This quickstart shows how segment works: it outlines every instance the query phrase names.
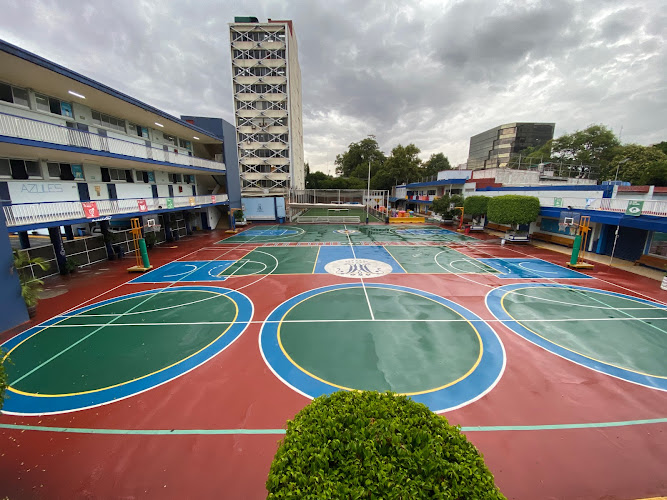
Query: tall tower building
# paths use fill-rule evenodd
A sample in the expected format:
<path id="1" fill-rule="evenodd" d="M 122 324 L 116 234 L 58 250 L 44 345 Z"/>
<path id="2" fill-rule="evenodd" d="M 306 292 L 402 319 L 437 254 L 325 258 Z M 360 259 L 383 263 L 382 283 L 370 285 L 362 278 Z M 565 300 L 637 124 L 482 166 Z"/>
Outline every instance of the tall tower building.
<path id="1" fill-rule="evenodd" d="M 298 48 L 292 20 L 270 20 L 263 24 L 253 17 L 236 17 L 234 23 L 230 23 L 230 34 L 234 104 L 242 197 L 286 195 L 290 188 L 305 189 L 302 116 L 301 75 L 298 59 Z"/>

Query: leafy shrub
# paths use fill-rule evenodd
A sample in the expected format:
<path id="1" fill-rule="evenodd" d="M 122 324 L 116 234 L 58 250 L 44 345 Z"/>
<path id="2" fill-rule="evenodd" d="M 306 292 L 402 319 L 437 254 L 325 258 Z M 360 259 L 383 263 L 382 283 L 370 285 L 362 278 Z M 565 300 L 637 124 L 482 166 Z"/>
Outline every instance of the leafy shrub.
<path id="1" fill-rule="evenodd" d="M 470 196 L 465 198 L 464 205 L 464 210 L 466 214 L 473 216 L 487 215 L 487 209 L 490 198 L 485 196 Z"/>
<path id="2" fill-rule="evenodd" d="M 491 198 L 489 202 L 487 211 L 488 219 L 496 223 L 516 225 L 528 224 L 535 221 L 539 215 L 540 207 L 539 199 L 536 197 L 516 195 L 505 195 Z"/>
<path id="3" fill-rule="evenodd" d="M 449 195 L 447 194 L 434 200 L 431 206 L 431 210 L 436 213 L 442 215 L 446 219 L 451 219 L 455 215 L 460 215 L 460 210 L 456 209 L 449 210 L 450 205 L 453 204 L 459 207 L 463 205 L 463 197 L 460 195 Z"/>
<path id="4" fill-rule="evenodd" d="M 5 363 L 8 362 L 8 358 L 5 358 L 5 354 L 0 348 L 0 408 L 1 410 L 4 402 L 4 396 L 6 388 L 8 384 L 7 375 L 5 368 Z"/>
<path id="5" fill-rule="evenodd" d="M 236 221 L 240 221 L 244 219 L 244 214 L 242 210 L 235 210 L 233 213 L 233 215 Z"/>
<path id="6" fill-rule="evenodd" d="M 391 393 L 339 391 L 331 395 L 317 398 L 288 423 L 286 434 L 274 458 L 266 484 L 270 499 L 295 498 L 397 498 L 409 500 L 428 498 L 451 499 L 505 499 L 494 484 L 494 478 L 485 465 L 482 456 L 460 431 L 459 427 L 449 425 L 445 418 L 434 414 L 424 405 Z"/>

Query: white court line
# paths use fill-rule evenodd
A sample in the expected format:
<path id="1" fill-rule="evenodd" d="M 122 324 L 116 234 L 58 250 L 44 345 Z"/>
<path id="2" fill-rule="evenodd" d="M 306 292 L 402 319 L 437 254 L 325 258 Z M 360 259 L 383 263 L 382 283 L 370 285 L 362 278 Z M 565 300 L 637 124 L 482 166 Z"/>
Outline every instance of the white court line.
<path id="1" fill-rule="evenodd" d="M 556 275 L 561 274 L 557 271 L 554 271 L 538 270 L 534 268 L 527 266 L 530 262 L 519 262 L 518 265 L 519 267 L 524 269 L 528 271 L 529 272 L 537 274 L 549 274 Z"/>
<path id="2" fill-rule="evenodd" d="M 402 319 L 316 319 L 294 320 L 258 320 L 250 321 L 249 324 L 254 324 L 261 325 L 265 324 L 310 323 L 347 323 L 370 322 L 383 322 L 392 323 L 396 322 L 417 323 L 473 323 L 477 322 L 484 323 L 505 323 L 509 320 L 490 319 Z M 50 326 L 50 328 L 68 328 L 105 326 L 112 327 L 120 327 L 125 326 L 132 327 L 155 326 L 177 326 L 200 325 L 219 325 L 234 324 L 232 322 L 201 321 L 203 322 L 165 322 L 117 323 L 105 325 L 95 324 L 59 324 Z M 518 323 L 553 323 L 580 322 L 581 318 L 570 318 L 566 319 L 562 318 L 540 319 L 530 318 L 532 319 L 513 319 Z M 656 318 L 652 317 L 644 318 L 629 316 L 625 318 L 594 318 L 586 319 L 586 321 L 633 321 L 637 320 L 648 321 L 666 321 L 667 317 L 663 318 Z"/>
<path id="3" fill-rule="evenodd" d="M 9 384 L 10 386 L 16 384 L 44 366 L 72 348 L 85 340 L 105 327 L 127 314 L 133 314 L 131 311 L 142 305 L 152 298 L 156 297 L 165 292 L 171 287 L 198 269 L 198 268 L 197 268 L 186 275 L 185 276 L 161 289 L 156 293 L 151 294 L 149 293 L 146 299 L 137 304 L 124 313 L 117 315 L 108 322 L 93 331 L 51 357 L 22 376 Z M 31 337 L 51 326 L 47 325 L 46 327 L 42 328 L 29 337 Z M 216 261 L 218 257 L 201 267 L 203 268 Z M 231 290 L 217 296 L 223 296 L 228 294 Z M 240 289 L 251 284 L 248 284 L 239 288 Z M 267 276 L 260 277 L 258 281 Z M 226 255 L 227 251 L 220 256 Z M 169 290 L 173 292 L 178 290 Z M 193 252 L 186 255 L 191 255 Z"/>
<path id="4" fill-rule="evenodd" d="M 192 271 L 187 271 L 187 270 L 181 273 L 178 273 L 170 275 L 165 275 L 162 277 L 166 278 L 175 277 L 183 275 L 189 274 L 194 271 L 197 270 L 198 266 L 194 264 L 184 264 L 184 265 L 189 267 L 193 267 Z"/>
<path id="5" fill-rule="evenodd" d="M 364 281 L 362 277 L 360 277 L 360 279 L 362 286 L 367 302 L 372 320 L 376 320 L 375 319 L 370 302 L 365 285 Z M 346 234 L 349 244 L 350 247 L 352 251 L 354 259 L 357 260 L 356 254 L 354 250 L 354 246 L 352 244 L 349 234 Z M 344 228 L 347 232 L 347 228 L 345 224 Z"/>

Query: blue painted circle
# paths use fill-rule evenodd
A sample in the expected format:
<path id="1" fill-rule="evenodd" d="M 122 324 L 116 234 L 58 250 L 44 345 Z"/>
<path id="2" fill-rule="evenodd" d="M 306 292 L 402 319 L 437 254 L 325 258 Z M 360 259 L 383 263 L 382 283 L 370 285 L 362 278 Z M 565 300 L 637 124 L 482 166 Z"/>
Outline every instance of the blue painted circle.
<path id="1" fill-rule="evenodd" d="M 169 289 L 180 291 L 207 291 L 224 295 L 238 306 L 238 314 L 236 320 L 225 333 L 196 353 L 160 371 L 115 386 L 79 394 L 67 395 L 30 395 L 14 392 L 9 389 L 2 409 L 3 413 L 31 415 L 60 413 L 84 409 L 108 403 L 140 393 L 167 382 L 188 372 L 207 361 L 225 349 L 242 334 L 252 319 L 253 311 L 253 303 L 244 295 L 236 291 L 224 288 L 201 286 L 183 286 Z M 129 298 L 158 293 L 164 289 L 155 289 L 116 297 L 71 311 L 50 319 L 17 335 L 0 346 L 5 351 L 9 351 L 26 339 L 38 333 L 44 328 L 57 323 L 64 318 L 68 318 L 92 309 Z"/>
<path id="2" fill-rule="evenodd" d="M 412 229 L 396 229 L 393 231 L 397 234 L 401 234 L 413 236 L 434 236 L 443 235 L 458 234 L 458 233 L 448 230 L 440 228 L 416 228 Z"/>
<path id="3" fill-rule="evenodd" d="M 426 404 L 434 413 L 461 407 L 481 397 L 492 389 L 501 377 L 505 366 L 505 353 L 500 339 L 491 327 L 469 310 L 451 301 L 431 293 L 408 287 L 379 283 L 365 286 L 372 288 L 382 288 L 415 294 L 432 300 L 456 312 L 472 323 L 479 334 L 482 344 L 482 357 L 477 367 L 466 377 L 450 386 L 411 396 L 413 400 Z M 315 295 L 335 290 L 363 287 L 361 283 L 332 285 L 307 291 L 294 297 L 283 303 L 270 313 L 261 329 L 259 343 L 264 360 L 277 377 L 301 394 L 313 398 L 341 390 L 335 386 L 313 377 L 301 370 L 286 357 L 279 344 L 278 331 L 280 323 L 292 307 Z"/>
<path id="4" fill-rule="evenodd" d="M 531 283 L 527 284 L 520 283 L 501 286 L 494 289 L 486 297 L 487 308 L 511 330 L 523 338 L 556 355 L 593 370 L 624 380 L 648 387 L 667 391 L 667 378 L 640 373 L 593 359 L 570 350 L 554 343 L 526 328 L 505 310 L 502 303 L 504 297 L 516 289 L 521 289 L 542 287 L 557 288 L 566 288 L 592 292 L 600 294 L 623 298 L 667 310 L 666 306 L 647 300 L 631 296 L 594 288 L 562 284 Z"/>

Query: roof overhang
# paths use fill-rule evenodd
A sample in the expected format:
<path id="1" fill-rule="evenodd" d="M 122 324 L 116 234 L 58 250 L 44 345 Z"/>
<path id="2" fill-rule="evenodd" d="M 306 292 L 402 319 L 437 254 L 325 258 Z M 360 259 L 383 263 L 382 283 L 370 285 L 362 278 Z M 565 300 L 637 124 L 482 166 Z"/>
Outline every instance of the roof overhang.
<path id="1" fill-rule="evenodd" d="M 106 114 L 123 118 L 140 125 L 152 128 L 196 143 L 211 144 L 219 144 L 223 140 L 206 131 L 98 82 L 11 44 L 0 39 L 0 66 L 2 70 L 2 81 L 21 87 L 34 89 L 38 92 L 70 102 L 79 103 Z M 85 99 L 71 95 L 70 91 L 83 95 Z M 163 128 L 154 124 L 161 123 Z"/>

